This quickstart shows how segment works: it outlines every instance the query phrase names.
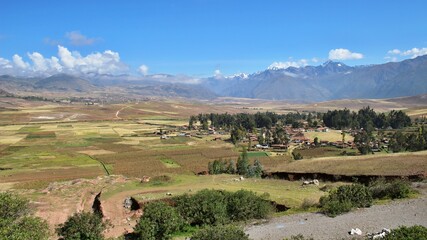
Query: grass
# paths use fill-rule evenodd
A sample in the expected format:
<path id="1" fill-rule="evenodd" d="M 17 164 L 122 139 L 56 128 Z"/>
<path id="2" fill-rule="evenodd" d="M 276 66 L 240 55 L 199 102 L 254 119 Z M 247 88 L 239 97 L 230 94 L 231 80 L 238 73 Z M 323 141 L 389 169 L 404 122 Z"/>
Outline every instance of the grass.
<path id="1" fill-rule="evenodd" d="M 165 193 L 170 192 L 174 196 L 186 193 L 193 193 L 203 189 L 214 189 L 230 191 L 237 191 L 241 189 L 247 189 L 261 195 L 268 192 L 271 200 L 292 208 L 299 208 L 305 199 L 313 199 L 316 201 L 326 193 L 322 191 L 316 186 L 302 187 L 300 182 L 295 182 L 270 179 L 246 179 L 243 181 L 233 181 L 238 176 L 225 174 L 221 175 L 199 176 L 190 175 L 170 174 L 171 180 L 164 182 L 152 182 L 148 183 L 130 182 L 105 189 L 103 192 L 103 198 L 107 199 L 119 193 L 128 192 L 136 199 L 142 201 L 146 200 L 161 199 L 167 197 Z M 334 186 L 338 186 L 340 183 L 333 183 Z"/>
<path id="2" fill-rule="evenodd" d="M 177 168 L 181 167 L 181 166 L 172 160 L 167 158 L 161 158 L 160 161 L 168 168 Z"/>
<path id="3" fill-rule="evenodd" d="M 423 152 L 370 155 L 338 157 L 330 157 L 307 159 L 284 163 L 274 168 L 270 168 L 271 171 L 298 172 L 305 172 L 322 173 L 342 175 L 393 175 L 402 176 L 414 174 L 425 174 L 427 171 L 427 151 L 421 151 Z"/>
<path id="4" fill-rule="evenodd" d="M 302 155 L 305 159 L 322 157 L 326 157 L 341 156 L 344 150 L 347 154 L 351 154 L 355 155 L 359 152 L 355 149 L 347 148 L 343 148 L 345 149 L 330 146 L 327 147 L 321 147 L 306 149 L 295 149 L 294 152 L 302 154 Z"/>
<path id="5" fill-rule="evenodd" d="M 306 132 L 303 134 L 313 142 L 316 137 L 320 140 L 318 141 L 330 141 L 328 142 L 342 141 L 342 138 L 341 131 L 337 130 L 331 130 L 328 132 Z M 353 141 L 354 138 L 348 134 L 346 134 L 345 139 L 345 141 Z"/>
<path id="6" fill-rule="evenodd" d="M 247 155 L 248 153 L 248 157 L 256 158 L 263 157 L 267 157 L 270 155 L 266 152 L 248 152 Z"/>

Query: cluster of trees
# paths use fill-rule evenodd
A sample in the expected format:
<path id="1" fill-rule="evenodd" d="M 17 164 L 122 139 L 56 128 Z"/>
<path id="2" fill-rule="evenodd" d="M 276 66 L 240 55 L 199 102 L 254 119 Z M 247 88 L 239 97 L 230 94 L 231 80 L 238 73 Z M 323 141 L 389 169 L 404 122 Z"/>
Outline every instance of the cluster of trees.
<path id="1" fill-rule="evenodd" d="M 244 113 L 232 114 L 226 113 L 220 114 L 216 113 L 204 114 L 200 114 L 197 116 L 190 116 L 189 125 L 191 128 L 195 123 L 200 122 L 203 129 L 207 129 L 208 121 L 213 126 L 217 128 L 229 129 L 229 130 L 240 127 L 246 131 L 251 131 L 257 128 L 265 128 L 270 129 L 278 124 L 284 125 L 287 124 L 291 124 L 295 127 L 300 127 L 301 125 L 300 120 L 306 120 L 310 125 L 317 126 L 318 122 L 316 119 L 320 119 L 321 114 L 303 113 L 299 113 L 277 114 L 273 112 L 258 112 L 254 114 L 248 113 Z"/>
<path id="2" fill-rule="evenodd" d="M 225 174 L 223 173 L 232 174 L 237 174 L 242 175 L 246 177 L 252 177 L 261 178 L 263 171 L 263 167 L 258 159 L 255 160 L 253 165 L 250 165 L 249 161 L 248 154 L 244 147 L 242 154 L 238 158 L 236 165 L 233 159 L 228 161 L 224 160 L 214 160 L 213 162 L 209 162 L 208 166 L 208 170 L 209 174 Z"/>
<path id="3" fill-rule="evenodd" d="M 373 132 L 374 128 L 383 129 L 390 127 L 394 129 L 398 129 L 412 125 L 411 124 L 411 119 L 405 113 L 401 111 L 397 111 L 393 110 L 387 114 L 383 113 L 377 113 L 372 109 L 368 106 L 361 109 L 357 112 L 351 111 L 347 109 L 341 110 L 337 110 L 329 111 L 323 115 L 323 123 L 327 126 L 332 128 L 341 129 L 346 129 L 350 128 L 354 129 L 358 129 L 362 128 L 369 132 Z"/>
<path id="4" fill-rule="evenodd" d="M 414 133 L 406 134 L 400 131 L 395 132 L 391 138 L 390 141 L 389 150 L 394 151 L 392 152 L 411 151 L 417 151 L 426 150 L 427 148 L 427 132 L 424 126 L 420 126 L 422 127 L 419 127 L 418 133 Z"/>
<path id="5" fill-rule="evenodd" d="M 133 239 L 156 240 L 170 239 L 172 235 L 183 230 L 189 226 L 202 226 L 206 228 L 194 234 L 190 239 L 248 239 L 241 229 L 224 225 L 229 223 L 251 219 L 258 219 L 267 217 L 272 212 L 272 207 L 270 203 L 250 191 L 242 190 L 233 193 L 224 191 L 212 190 L 205 189 L 193 195 L 184 195 L 176 197 L 172 199 L 174 207 L 169 205 L 164 202 L 154 202 L 147 204 L 144 208 L 144 214 L 139 220 L 134 229 Z M 216 237 L 210 238 L 204 238 L 209 235 L 212 234 Z M 221 229 L 225 231 L 217 231 Z"/>

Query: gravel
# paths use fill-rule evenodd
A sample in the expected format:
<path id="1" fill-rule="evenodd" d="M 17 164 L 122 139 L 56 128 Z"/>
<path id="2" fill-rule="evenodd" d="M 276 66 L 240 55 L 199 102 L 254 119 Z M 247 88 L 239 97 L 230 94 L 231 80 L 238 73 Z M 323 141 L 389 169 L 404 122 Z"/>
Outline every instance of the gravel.
<path id="1" fill-rule="evenodd" d="M 327 239 L 350 239 L 355 238 L 348 233 L 352 228 L 358 228 L 362 230 L 362 237 L 369 233 L 379 232 L 384 228 L 392 229 L 403 225 L 405 226 L 422 225 L 427 227 L 427 191 L 421 188 L 421 196 L 416 199 L 397 200 L 385 205 L 375 205 L 369 208 L 357 209 L 351 212 L 332 218 L 326 216 L 319 213 L 306 213 L 274 218 L 267 222 L 259 225 L 248 226 L 245 230 L 251 239 L 258 240 L 281 240 L 287 237 L 294 235 L 302 234 L 306 237 L 312 237 L 316 240 Z"/>

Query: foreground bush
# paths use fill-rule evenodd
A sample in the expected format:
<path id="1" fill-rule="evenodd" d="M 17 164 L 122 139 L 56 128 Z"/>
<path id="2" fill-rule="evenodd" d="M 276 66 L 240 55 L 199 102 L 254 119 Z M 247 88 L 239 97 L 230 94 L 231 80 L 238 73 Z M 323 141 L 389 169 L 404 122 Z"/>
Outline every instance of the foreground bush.
<path id="1" fill-rule="evenodd" d="M 184 221 L 175 208 L 172 207 L 163 202 L 153 202 L 148 204 L 144 208 L 144 212 L 134 229 L 134 234 L 136 237 L 136 239 L 147 240 L 163 240 L 171 238 L 171 234 L 180 230 L 183 226 Z"/>
<path id="2" fill-rule="evenodd" d="M 215 190 L 203 190 L 193 195 L 185 195 L 174 198 L 178 211 L 190 225 L 196 225 L 200 226 L 205 225 L 221 225 L 233 221 L 244 221 L 250 219 L 258 219 L 267 217 L 272 211 L 272 207 L 270 203 L 250 191 L 242 190 L 233 193 Z"/>
<path id="3" fill-rule="evenodd" d="M 417 225 L 416 226 L 408 227 L 402 226 L 396 229 L 391 230 L 390 234 L 386 235 L 386 237 L 381 239 L 388 240 L 403 240 L 401 239 L 410 240 L 427 240 L 427 228 L 423 226 Z"/>
<path id="4" fill-rule="evenodd" d="M 221 191 L 213 190 L 209 190 L 205 189 L 200 191 L 193 195 L 185 195 L 174 198 L 176 203 L 176 207 L 178 211 L 181 215 L 188 223 L 188 224 L 201 226 L 202 225 L 215 225 L 227 223 L 229 220 L 227 214 L 227 210 L 226 193 Z"/>
<path id="5" fill-rule="evenodd" d="M 331 190 L 328 196 L 321 197 L 320 201 L 320 205 L 324 213 L 329 216 L 333 217 L 342 213 L 347 212 L 354 208 L 371 207 L 373 200 L 372 195 L 370 191 L 366 186 L 359 184 L 353 184 L 351 185 L 347 185 L 341 186 L 335 189 Z"/>
<path id="6" fill-rule="evenodd" d="M 388 182 L 383 178 L 374 181 L 370 183 L 369 188 L 372 194 L 373 198 L 378 199 L 399 199 L 408 197 L 411 191 L 410 185 L 409 182 L 399 179 L 393 180 L 392 182 Z"/>
<path id="7" fill-rule="evenodd" d="M 272 205 L 268 202 L 258 196 L 254 193 L 250 191 L 244 190 L 239 190 L 239 191 L 229 194 L 227 198 L 227 208 L 228 218 L 233 221 L 243 221 L 251 219 L 259 219 L 267 217 L 273 210 Z"/>
<path id="8" fill-rule="evenodd" d="M 103 222 L 100 215 L 88 212 L 81 212 L 73 215 L 68 218 L 66 222 L 60 225 L 56 230 L 57 234 L 63 238 L 60 239 L 69 240 L 78 240 L 85 239 L 96 240 L 100 240 L 104 239 L 103 235 L 103 231 L 106 229 L 108 224 Z"/>
<path id="9" fill-rule="evenodd" d="M 305 237 L 301 234 L 297 234 L 299 235 L 294 235 L 289 238 L 285 238 L 284 240 L 314 240 L 314 238 L 311 238 Z"/>
<path id="10" fill-rule="evenodd" d="M 191 236 L 190 240 L 249 240 L 249 239 L 248 235 L 244 233 L 244 232 L 241 228 L 231 225 L 227 225 L 225 226 L 222 225 L 218 226 L 211 226 L 200 230 Z"/>
<path id="11" fill-rule="evenodd" d="M 25 199 L 11 193 L 0 193 L 0 239 L 17 240 L 25 239 L 40 240 L 48 239 L 49 233 L 48 226 L 46 222 L 40 218 L 31 216 L 31 212 L 29 206 L 29 202 Z"/>

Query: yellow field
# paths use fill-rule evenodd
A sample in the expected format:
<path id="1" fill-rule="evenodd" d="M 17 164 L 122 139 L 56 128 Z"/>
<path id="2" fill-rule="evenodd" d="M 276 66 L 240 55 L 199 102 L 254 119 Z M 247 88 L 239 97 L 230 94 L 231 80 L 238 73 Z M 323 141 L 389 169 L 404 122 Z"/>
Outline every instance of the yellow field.
<path id="1" fill-rule="evenodd" d="M 318 137 L 319 141 L 330 141 L 328 142 L 342 141 L 342 137 L 341 132 L 340 130 L 329 130 L 329 132 L 305 132 L 304 135 L 312 141 L 314 140 L 314 138 Z M 348 134 L 346 134 L 345 137 L 345 141 L 353 141 L 354 139 L 353 137 Z"/>

